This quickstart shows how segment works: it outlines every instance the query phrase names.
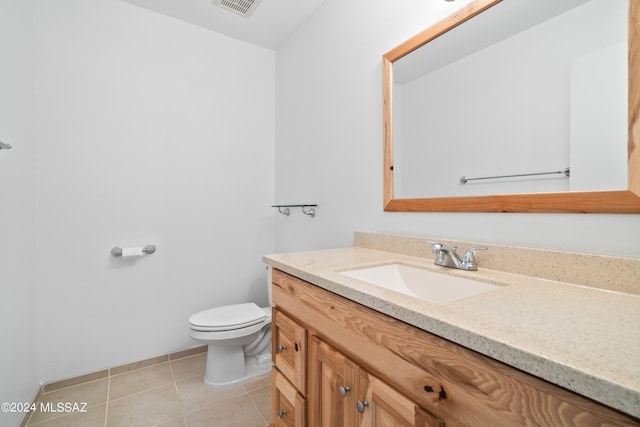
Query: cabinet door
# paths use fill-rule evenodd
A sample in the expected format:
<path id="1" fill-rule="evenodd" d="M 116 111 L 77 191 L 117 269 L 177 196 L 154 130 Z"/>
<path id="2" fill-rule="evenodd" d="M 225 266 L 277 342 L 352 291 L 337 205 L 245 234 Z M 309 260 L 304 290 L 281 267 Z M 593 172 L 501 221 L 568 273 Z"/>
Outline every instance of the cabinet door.
<path id="1" fill-rule="evenodd" d="M 276 427 L 306 427 L 305 399 L 299 394 L 294 386 L 278 371 L 274 369 L 273 374 L 273 390 L 272 401 L 273 415 L 272 413 L 273 425 Z"/>
<path id="2" fill-rule="evenodd" d="M 399 393 L 381 380 L 361 369 L 359 374 L 358 395 L 356 403 L 356 408 L 359 415 L 359 427 L 413 427 L 416 421 L 416 411 L 417 407 L 414 402 Z M 431 424 L 425 424 L 420 427 L 428 426 L 431 427 Z"/>
<path id="3" fill-rule="evenodd" d="M 306 329 L 282 313 L 282 312 L 275 310 L 275 327 L 272 334 L 274 361 L 276 366 L 289 381 L 305 396 L 306 392 L 305 386 L 306 380 Z"/>
<path id="4" fill-rule="evenodd" d="M 314 336 L 311 340 L 311 360 L 310 387 L 314 388 L 310 392 L 310 415 L 309 422 L 311 427 L 356 427 L 358 419 L 355 407 L 355 389 L 357 385 L 357 366 L 341 353 Z"/>

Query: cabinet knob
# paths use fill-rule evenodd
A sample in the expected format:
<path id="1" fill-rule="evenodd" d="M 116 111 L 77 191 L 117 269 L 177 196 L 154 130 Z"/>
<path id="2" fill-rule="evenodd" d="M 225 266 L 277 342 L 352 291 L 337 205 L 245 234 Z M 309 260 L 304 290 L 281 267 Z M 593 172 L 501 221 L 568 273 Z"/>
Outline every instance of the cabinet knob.
<path id="1" fill-rule="evenodd" d="M 368 401 L 362 401 L 358 400 L 356 403 L 356 405 L 358 412 L 362 414 L 369 405 Z"/>
<path id="2" fill-rule="evenodd" d="M 278 345 L 277 348 L 277 352 L 280 353 L 281 353 L 287 349 L 287 346 L 285 345 Z"/>
<path id="3" fill-rule="evenodd" d="M 283 419 L 286 414 L 287 416 L 287 411 L 285 410 L 279 410 L 278 413 L 278 417 L 281 419 Z"/>
<path id="4" fill-rule="evenodd" d="M 339 389 L 340 396 L 343 398 L 345 398 L 347 394 L 350 390 L 350 387 L 348 386 L 339 386 L 338 391 Z"/>

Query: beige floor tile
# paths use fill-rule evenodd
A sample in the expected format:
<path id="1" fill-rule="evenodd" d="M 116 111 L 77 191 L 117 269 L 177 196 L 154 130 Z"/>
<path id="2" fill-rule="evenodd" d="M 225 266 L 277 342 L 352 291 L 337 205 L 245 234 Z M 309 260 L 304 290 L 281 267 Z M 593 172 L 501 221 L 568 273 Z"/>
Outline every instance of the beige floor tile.
<path id="1" fill-rule="evenodd" d="M 205 373 L 206 363 L 206 353 L 201 353 L 196 355 L 172 361 L 171 366 L 174 374 L 175 382 L 197 377 L 203 378 Z"/>
<path id="2" fill-rule="evenodd" d="M 159 424 L 153 427 L 186 427 L 186 425 L 184 420 L 181 416 L 181 418 L 169 420 L 169 421 Z"/>
<path id="3" fill-rule="evenodd" d="M 173 383 L 173 378 L 169 364 L 169 362 L 160 364 L 137 370 L 125 373 L 111 377 L 109 396 L 109 400 L 113 400 L 137 393 L 145 391 L 165 385 Z"/>
<path id="4" fill-rule="evenodd" d="M 206 352 L 194 355 L 102 379 L 43 393 L 37 403 L 50 404 L 50 408 L 57 408 L 57 403 L 87 403 L 86 413 L 72 413 L 39 411 L 34 413 L 28 423 L 29 427 L 194 427 L 202 426 L 213 427 L 265 427 L 271 419 L 271 375 L 266 376 L 245 385 L 221 391 L 208 390 L 203 383 L 206 360 Z"/>
<path id="5" fill-rule="evenodd" d="M 245 389 L 248 391 L 253 391 L 251 390 L 262 388 L 266 386 L 270 386 L 271 384 L 272 378 L 270 373 L 263 377 L 256 379 L 245 385 Z"/>
<path id="6" fill-rule="evenodd" d="M 172 383 L 167 385 L 148 391 L 129 396 L 109 402 L 106 427 L 149 427 L 161 425 L 172 420 L 182 420 L 182 412 L 174 384 Z"/>
<path id="7" fill-rule="evenodd" d="M 271 420 L 271 389 L 270 385 L 257 389 L 253 390 L 248 393 L 250 398 L 253 402 L 264 419 L 268 424 Z"/>
<path id="8" fill-rule="evenodd" d="M 37 410 L 32 415 L 28 422 L 33 424 L 59 417 L 66 414 L 62 412 L 53 412 L 57 407 L 58 403 L 73 405 L 77 403 L 79 407 L 85 406 L 87 409 L 107 402 L 108 379 L 101 379 L 41 394 L 39 402 L 36 404 Z M 42 411 L 43 407 L 49 409 Z"/>
<path id="9" fill-rule="evenodd" d="M 35 424 L 28 423 L 28 426 L 41 427 L 76 427 L 80 426 L 85 427 L 104 427 L 105 423 L 106 408 L 106 404 L 102 404 L 91 408 L 87 408 L 85 412 L 75 412 L 65 415 L 60 416 Z"/>
<path id="10" fill-rule="evenodd" d="M 263 427 L 267 425 L 265 421 L 251 402 L 247 394 L 245 393 L 238 396 L 215 403 L 195 413 L 186 415 L 187 423 L 188 427 L 210 427 L 214 426 L 225 427 Z"/>
<path id="11" fill-rule="evenodd" d="M 212 404 L 243 394 L 245 391 L 243 387 L 236 387 L 229 389 L 220 391 L 207 389 L 203 382 L 203 378 L 198 377 L 176 383 L 178 391 L 185 415 L 196 412 Z"/>

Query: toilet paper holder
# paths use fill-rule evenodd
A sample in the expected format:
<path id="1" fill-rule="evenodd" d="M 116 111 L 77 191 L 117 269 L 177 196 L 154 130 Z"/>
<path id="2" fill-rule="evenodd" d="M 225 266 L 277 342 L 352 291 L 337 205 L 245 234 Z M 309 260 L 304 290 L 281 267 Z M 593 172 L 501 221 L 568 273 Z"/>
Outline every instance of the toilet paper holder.
<path id="1" fill-rule="evenodd" d="M 151 244 L 147 245 L 142 248 L 142 252 L 143 252 L 147 254 L 153 254 L 156 250 L 156 246 Z M 115 257 L 118 257 L 122 256 L 123 252 L 123 248 L 119 246 L 118 246 L 111 249 L 111 255 Z"/>

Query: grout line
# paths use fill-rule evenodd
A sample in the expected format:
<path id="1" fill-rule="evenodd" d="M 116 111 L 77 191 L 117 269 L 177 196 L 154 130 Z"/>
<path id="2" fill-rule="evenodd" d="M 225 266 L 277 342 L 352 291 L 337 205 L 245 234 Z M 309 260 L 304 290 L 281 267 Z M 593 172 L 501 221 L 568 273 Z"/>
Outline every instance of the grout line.
<path id="1" fill-rule="evenodd" d="M 109 408 L 111 380 L 111 375 L 108 376 L 107 392 L 105 410 L 105 414 L 104 427 L 107 427 Z"/>
<path id="2" fill-rule="evenodd" d="M 121 372 L 114 374 L 110 374 L 108 378 L 110 379 L 114 377 L 117 377 L 132 373 L 136 373 L 137 372 L 145 369 L 149 369 L 154 367 L 158 367 L 160 365 L 167 364 L 171 363 L 167 360 L 165 361 L 154 364 L 145 366 L 127 371 Z"/>
<path id="3" fill-rule="evenodd" d="M 265 423 L 265 426 L 268 426 L 270 424 L 266 419 L 264 415 L 261 411 L 257 404 L 251 396 L 251 393 L 246 389 L 248 388 L 244 387 L 246 393 L 254 407 L 257 411 L 258 413 Z M 260 387 L 252 390 L 252 391 L 256 391 L 267 387 L 271 387 L 268 385 L 263 386 L 265 387 Z"/>
<path id="4" fill-rule="evenodd" d="M 165 384 L 160 384 L 143 390 L 128 394 L 125 395 L 111 400 L 115 402 L 145 393 L 149 392 L 150 391 L 154 391 L 163 387 L 166 387 L 172 384 L 170 383 L 163 383 Z"/>
<path id="5" fill-rule="evenodd" d="M 177 382 L 175 376 L 173 368 L 173 364 L 170 359 L 169 365 L 176 393 L 180 406 L 180 413 L 181 411 L 183 421 L 185 426 L 187 426 L 187 422 L 182 401 L 182 398 L 179 392 L 179 390 L 177 386 Z M 189 357 L 193 357 L 193 355 L 191 356 L 186 356 Z M 177 359 L 175 360 L 179 360 L 181 359 Z"/>

